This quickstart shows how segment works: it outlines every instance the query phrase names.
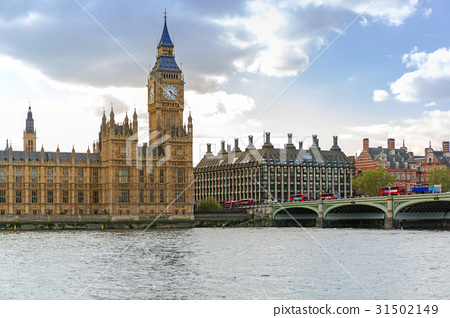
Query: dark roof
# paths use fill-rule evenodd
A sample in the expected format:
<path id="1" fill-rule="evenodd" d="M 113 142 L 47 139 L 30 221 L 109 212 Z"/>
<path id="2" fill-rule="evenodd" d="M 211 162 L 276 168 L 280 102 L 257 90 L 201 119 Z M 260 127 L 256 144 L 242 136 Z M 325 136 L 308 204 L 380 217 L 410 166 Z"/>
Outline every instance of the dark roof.
<path id="1" fill-rule="evenodd" d="M 433 153 L 436 158 L 437 162 L 437 164 L 445 164 L 450 167 L 450 153 L 445 153 L 442 151 L 434 151 L 433 149 Z"/>
<path id="2" fill-rule="evenodd" d="M 309 150 L 301 149 L 297 149 L 294 147 L 282 148 L 264 147 L 261 149 L 249 150 L 242 152 L 229 153 L 215 156 L 211 155 L 204 157 L 194 169 L 231 166 L 240 164 L 269 165 L 303 165 L 326 166 L 337 167 L 341 166 L 346 167 L 353 167 L 352 163 L 345 154 L 341 151 L 334 150 L 324 151 L 318 147 L 312 146 Z"/>
<path id="3" fill-rule="evenodd" d="M 170 72 L 181 72 L 181 71 L 176 62 L 174 57 L 162 56 L 157 59 L 154 69 L 155 68 L 161 71 Z"/>
<path id="4" fill-rule="evenodd" d="M 25 161 L 25 151 L 12 151 L 12 157 L 13 161 Z M 41 156 L 41 152 L 30 151 L 28 154 L 28 161 L 36 161 L 40 162 L 42 157 Z M 45 162 L 49 161 L 56 162 L 56 152 L 44 152 L 44 160 Z M 66 153 L 60 152 L 60 161 L 62 162 L 66 161 L 72 163 L 72 152 Z M 75 153 L 75 162 L 87 162 L 87 153 Z M 91 163 L 96 162 L 101 162 L 101 155 L 97 153 L 90 153 L 90 159 Z M 0 160 L 9 160 L 9 150 L 0 150 Z"/>
<path id="5" fill-rule="evenodd" d="M 375 161 L 379 160 L 383 161 L 387 161 L 389 166 L 388 168 L 406 168 L 411 163 L 416 163 L 415 159 L 410 157 L 407 152 L 403 149 L 394 149 L 391 153 L 387 148 L 383 148 L 377 147 L 379 148 L 368 148 L 368 152 L 371 158 Z"/>

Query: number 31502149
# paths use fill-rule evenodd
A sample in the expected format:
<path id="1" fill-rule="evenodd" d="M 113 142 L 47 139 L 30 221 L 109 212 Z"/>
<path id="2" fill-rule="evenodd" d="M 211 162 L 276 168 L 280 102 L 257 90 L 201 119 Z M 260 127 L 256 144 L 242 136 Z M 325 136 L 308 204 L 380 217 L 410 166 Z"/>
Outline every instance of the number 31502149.
<path id="1" fill-rule="evenodd" d="M 425 315 L 429 314 L 434 315 L 438 313 L 438 305 L 419 305 L 421 304 L 413 305 L 403 305 L 388 304 L 384 305 L 376 305 L 376 314 L 409 314 L 407 315 L 416 314 L 425 314 Z"/>

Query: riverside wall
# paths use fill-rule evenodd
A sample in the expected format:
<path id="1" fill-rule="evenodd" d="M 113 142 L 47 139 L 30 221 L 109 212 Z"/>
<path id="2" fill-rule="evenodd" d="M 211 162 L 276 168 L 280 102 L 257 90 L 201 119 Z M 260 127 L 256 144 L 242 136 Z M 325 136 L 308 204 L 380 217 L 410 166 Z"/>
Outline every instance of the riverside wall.
<path id="1" fill-rule="evenodd" d="M 234 210 L 211 211 L 204 213 L 199 213 L 189 216 L 182 215 L 168 216 L 123 216 L 95 215 L 0 215 L 0 231 L 52 230 L 132 230 L 155 229 L 206 227 L 241 227 L 272 226 L 271 211 L 269 207 L 263 209 L 259 207 L 255 208 Z"/>

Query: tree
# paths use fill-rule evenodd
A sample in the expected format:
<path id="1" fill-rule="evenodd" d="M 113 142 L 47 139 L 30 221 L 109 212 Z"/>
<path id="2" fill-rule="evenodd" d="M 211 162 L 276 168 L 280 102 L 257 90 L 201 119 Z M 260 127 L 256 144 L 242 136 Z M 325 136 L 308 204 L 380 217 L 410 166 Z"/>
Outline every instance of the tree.
<path id="1" fill-rule="evenodd" d="M 427 172 L 427 179 L 430 186 L 435 185 L 441 185 L 442 187 L 442 192 L 446 192 L 450 191 L 450 170 L 448 167 L 440 168 L 436 167 Z"/>
<path id="2" fill-rule="evenodd" d="M 214 197 L 210 196 L 206 198 L 201 200 L 198 204 L 197 209 L 199 211 L 222 210 L 223 209 L 222 205 L 218 202 L 216 201 Z"/>
<path id="3" fill-rule="evenodd" d="M 394 185 L 396 178 L 386 171 L 383 167 L 379 166 L 374 170 L 367 170 L 361 175 L 353 179 L 352 184 L 354 190 L 356 194 L 363 195 L 367 195 L 374 196 L 378 195 L 379 188 L 381 187 Z"/>

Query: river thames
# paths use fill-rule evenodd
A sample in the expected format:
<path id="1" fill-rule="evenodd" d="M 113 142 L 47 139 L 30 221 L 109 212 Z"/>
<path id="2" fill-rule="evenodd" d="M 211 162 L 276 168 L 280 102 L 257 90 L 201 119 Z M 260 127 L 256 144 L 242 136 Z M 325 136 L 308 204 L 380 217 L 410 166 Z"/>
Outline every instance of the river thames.
<path id="1" fill-rule="evenodd" d="M 450 299 L 450 287 L 448 276 L 450 231 L 416 230 L 322 229 L 314 228 L 196 228 L 192 229 L 137 231 L 80 231 L 0 232 L 1 245 L 0 300 L 15 299 L 113 299 L 159 300 L 186 299 L 318 299 Z"/>

